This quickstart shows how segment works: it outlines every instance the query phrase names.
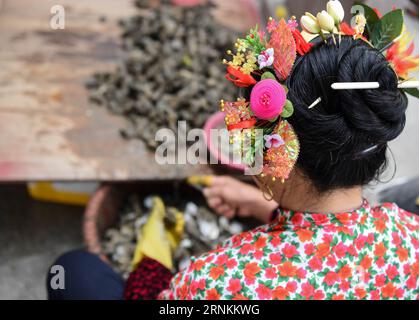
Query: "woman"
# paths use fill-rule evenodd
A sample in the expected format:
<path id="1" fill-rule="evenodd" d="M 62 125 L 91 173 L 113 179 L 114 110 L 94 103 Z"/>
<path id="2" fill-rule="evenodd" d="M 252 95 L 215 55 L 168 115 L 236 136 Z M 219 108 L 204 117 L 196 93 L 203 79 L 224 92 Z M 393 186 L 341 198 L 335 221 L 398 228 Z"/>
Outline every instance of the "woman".
<path id="1" fill-rule="evenodd" d="M 335 38 L 317 44 L 307 53 L 299 56 L 286 83 L 288 90 L 287 97 L 294 105 L 294 113 L 288 120 L 299 139 L 300 151 L 296 164 L 285 184 L 268 176 L 256 179 L 263 192 L 227 177 L 214 178 L 212 186 L 205 190 L 208 204 L 218 212 L 228 217 L 238 216 L 253 216 L 267 224 L 250 231 L 234 236 L 215 250 L 193 259 L 189 267 L 172 277 L 170 272 L 153 260 L 144 260 L 132 274 L 124 295 L 129 299 L 157 298 L 170 299 L 419 299 L 419 218 L 390 203 L 372 207 L 362 196 L 362 187 L 380 176 L 386 166 L 388 144 L 402 133 L 406 119 L 407 97 L 398 87 L 398 77 L 382 53 L 361 39 L 355 39 L 351 36 L 343 36 L 338 46 L 334 44 Z M 380 89 L 334 91 L 330 86 L 335 82 L 368 82 L 379 82 Z M 308 108 L 319 96 L 321 100 L 314 109 Z M 67 256 L 60 262 L 64 263 L 72 258 Z M 266 199 L 266 194 L 273 198 L 271 202 Z"/>

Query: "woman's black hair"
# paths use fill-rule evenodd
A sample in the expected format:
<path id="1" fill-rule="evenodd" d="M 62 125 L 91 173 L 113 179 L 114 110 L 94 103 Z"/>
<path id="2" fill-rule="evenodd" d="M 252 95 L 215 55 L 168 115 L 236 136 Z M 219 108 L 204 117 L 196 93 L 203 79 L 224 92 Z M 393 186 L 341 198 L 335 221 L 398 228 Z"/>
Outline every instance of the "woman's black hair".
<path id="1" fill-rule="evenodd" d="M 297 59 L 292 72 L 287 81 L 288 99 L 292 101 L 295 111 L 293 116 L 288 119 L 294 128 L 300 140 L 301 148 L 297 166 L 311 181 L 319 193 L 341 188 L 348 188 L 368 184 L 381 174 L 387 163 L 387 143 L 400 135 L 404 128 L 406 119 L 407 96 L 398 87 L 398 77 L 382 54 L 362 40 L 356 40 L 346 36 L 341 39 L 341 43 L 336 46 L 330 38 L 327 43 L 321 42 L 317 43 L 308 54 Z M 380 82 L 380 88 L 372 90 L 333 90 L 330 85 L 335 82 Z M 308 108 L 319 96 L 323 101 L 312 109 Z"/>

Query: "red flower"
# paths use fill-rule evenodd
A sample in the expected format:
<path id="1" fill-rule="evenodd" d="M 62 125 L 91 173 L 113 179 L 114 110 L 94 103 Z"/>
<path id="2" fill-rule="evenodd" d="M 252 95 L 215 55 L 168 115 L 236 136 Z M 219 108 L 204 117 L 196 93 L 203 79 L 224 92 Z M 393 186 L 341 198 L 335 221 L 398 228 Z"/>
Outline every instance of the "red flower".
<path id="1" fill-rule="evenodd" d="M 274 236 L 272 240 L 271 239 L 270 244 L 274 247 L 276 247 L 280 245 L 282 241 L 280 237 L 278 236 Z"/>
<path id="2" fill-rule="evenodd" d="M 201 290 L 205 290 L 206 286 L 206 281 L 205 279 L 201 279 L 199 282 L 198 289 Z"/>
<path id="3" fill-rule="evenodd" d="M 350 217 L 348 213 L 344 213 L 340 214 L 336 214 L 335 216 L 339 221 L 342 224 L 347 224 L 351 222 L 350 219 Z"/>
<path id="4" fill-rule="evenodd" d="M 345 246 L 341 241 L 339 244 L 334 247 L 333 246 L 333 250 L 336 255 L 339 259 L 343 258 L 346 254 L 347 250 L 347 246 Z"/>
<path id="5" fill-rule="evenodd" d="M 254 250 L 254 246 L 251 244 L 247 243 L 242 246 L 242 247 L 239 251 L 240 254 L 245 255 L 249 253 L 249 252 Z"/>
<path id="6" fill-rule="evenodd" d="M 301 229 L 296 232 L 296 233 L 298 237 L 301 242 L 307 242 L 312 240 L 312 237 L 314 233 L 313 231 L 306 229 Z"/>
<path id="7" fill-rule="evenodd" d="M 282 255 L 279 253 L 273 253 L 269 255 L 270 263 L 274 265 L 278 265 L 282 263 Z"/>
<path id="8" fill-rule="evenodd" d="M 232 269 L 237 266 L 237 261 L 233 258 L 231 259 L 229 259 L 226 264 L 226 265 L 228 269 Z"/>
<path id="9" fill-rule="evenodd" d="M 314 288 L 311 284 L 307 282 L 307 283 L 302 284 L 301 288 L 302 288 L 301 294 L 304 298 L 308 300 L 309 299 L 313 296 L 314 292 Z"/>
<path id="10" fill-rule="evenodd" d="M 400 261 L 403 262 L 407 260 L 408 260 L 409 255 L 409 251 L 406 249 L 402 247 L 399 247 L 396 252 L 397 256 L 398 256 Z"/>
<path id="11" fill-rule="evenodd" d="M 312 255 L 315 251 L 315 246 L 311 243 L 306 245 L 305 244 L 304 250 L 305 248 L 305 254 L 308 255 Z"/>
<path id="12" fill-rule="evenodd" d="M 339 279 L 339 277 L 337 273 L 332 271 L 329 271 L 326 275 L 324 279 L 324 282 L 329 286 L 333 286 Z"/>
<path id="13" fill-rule="evenodd" d="M 209 273 L 209 275 L 212 279 L 217 280 L 217 279 L 225 274 L 225 271 L 223 267 L 221 266 L 214 266 L 216 267 L 212 267 Z"/>
<path id="14" fill-rule="evenodd" d="M 365 298 L 367 294 L 366 290 L 362 288 L 356 288 L 355 291 L 355 296 L 359 299 L 361 300 Z"/>
<path id="15" fill-rule="evenodd" d="M 256 241 L 254 245 L 256 248 L 257 249 L 262 249 L 266 247 L 266 241 L 267 241 L 266 237 L 260 236 L 262 237 L 259 237 L 257 241 Z"/>
<path id="16" fill-rule="evenodd" d="M 289 292 L 284 288 L 281 286 L 279 286 L 273 290 L 272 295 L 272 299 L 283 300 L 284 300 L 289 296 Z"/>
<path id="17" fill-rule="evenodd" d="M 294 292 L 296 291 L 298 286 L 296 281 L 291 281 L 293 282 L 288 282 L 286 286 L 286 289 L 290 292 Z"/>
<path id="18" fill-rule="evenodd" d="M 364 247 L 367 239 L 364 235 L 360 235 L 359 237 L 358 235 L 358 239 L 357 237 L 354 242 L 357 249 L 360 250 Z"/>
<path id="19" fill-rule="evenodd" d="M 370 294 L 371 300 L 380 300 L 380 294 L 378 290 L 374 290 L 370 292 Z"/>
<path id="20" fill-rule="evenodd" d="M 350 286 L 350 283 L 347 281 L 342 281 L 340 285 L 339 284 L 339 289 L 342 291 L 347 292 L 345 291 L 349 290 Z"/>
<path id="21" fill-rule="evenodd" d="M 263 259 L 262 258 L 264 255 L 264 251 L 262 250 L 258 250 L 253 253 L 253 257 L 257 260 Z"/>
<path id="22" fill-rule="evenodd" d="M 278 275 L 276 269 L 274 268 L 269 268 L 265 270 L 265 274 L 268 279 L 273 279 L 277 278 Z"/>
<path id="23" fill-rule="evenodd" d="M 294 257 L 294 256 L 298 254 L 298 252 L 295 246 L 293 245 L 286 244 L 283 250 L 283 254 L 284 254 L 286 258 L 290 259 Z"/>
<path id="24" fill-rule="evenodd" d="M 298 269 L 296 274 L 298 278 L 303 279 L 306 277 L 307 273 L 307 271 L 302 268 L 300 268 Z"/>
<path id="25" fill-rule="evenodd" d="M 384 275 L 377 275 L 375 278 L 375 286 L 377 287 L 381 287 L 385 285 L 386 281 L 386 276 Z"/>
<path id="26" fill-rule="evenodd" d="M 261 300 L 267 300 L 272 298 L 272 290 L 266 286 L 262 284 L 259 284 L 258 288 L 256 288 L 256 292 L 258 295 L 258 299 Z"/>
<path id="27" fill-rule="evenodd" d="M 375 248 L 374 252 L 375 256 L 380 257 L 381 257 L 385 256 L 387 249 L 383 242 L 380 243 L 375 246 Z"/>
<path id="28" fill-rule="evenodd" d="M 220 295 L 217 290 L 216 288 L 212 288 L 212 289 L 207 290 L 206 295 L 206 300 L 218 300 L 220 299 Z"/>
<path id="29" fill-rule="evenodd" d="M 314 292 L 313 299 L 316 300 L 323 300 L 325 296 L 323 292 L 320 290 L 318 290 Z"/>
<path id="30" fill-rule="evenodd" d="M 376 261 L 376 265 L 380 268 L 384 267 L 385 265 L 385 259 L 382 257 L 381 257 Z"/>
<path id="31" fill-rule="evenodd" d="M 360 263 L 360 266 L 366 271 L 370 269 L 372 265 L 372 258 L 371 258 L 367 255 L 366 254 Z"/>
<path id="32" fill-rule="evenodd" d="M 387 277 L 388 275 L 389 280 L 393 280 L 395 277 L 399 275 L 399 273 L 397 267 L 393 265 L 392 265 L 388 266 L 388 267 L 386 271 Z"/>
<path id="33" fill-rule="evenodd" d="M 351 36 L 355 35 L 355 30 L 349 26 L 346 22 L 342 22 L 344 23 L 341 23 L 340 27 L 342 32 L 346 35 Z"/>
<path id="34" fill-rule="evenodd" d="M 327 259 L 327 263 L 326 263 L 329 267 L 333 267 L 332 268 L 336 266 L 337 264 L 336 258 L 332 256 L 329 256 Z"/>
<path id="35" fill-rule="evenodd" d="M 314 271 L 315 270 L 321 270 L 322 268 L 322 260 L 316 257 L 313 257 L 308 263 L 309 267 Z"/>
<path id="36" fill-rule="evenodd" d="M 330 247 L 329 243 L 322 243 L 318 245 L 317 248 L 316 256 L 319 256 L 317 257 L 322 258 L 327 257 L 330 253 Z"/>
<path id="37" fill-rule="evenodd" d="M 297 50 L 298 54 L 302 56 L 309 52 L 311 49 L 313 45 L 313 44 L 307 42 L 301 34 L 299 30 L 297 29 L 293 29 L 292 32 L 296 45 Z"/>
<path id="38" fill-rule="evenodd" d="M 293 277 L 296 275 L 297 269 L 291 262 L 288 261 L 278 267 L 280 274 L 283 277 Z"/>
<path id="39" fill-rule="evenodd" d="M 392 235 L 392 243 L 396 246 L 400 246 L 402 242 L 402 241 L 398 233 L 397 232 L 393 232 Z"/>
<path id="40" fill-rule="evenodd" d="M 228 285 L 227 290 L 231 292 L 233 295 L 237 293 L 242 290 L 242 287 L 240 279 L 235 279 L 233 278 L 229 280 L 229 287 Z"/>
<path id="41" fill-rule="evenodd" d="M 316 225 L 320 225 L 330 221 L 327 215 L 321 214 L 312 214 L 311 217 L 314 221 Z"/>
<path id="42" fill-rule="evenodd" d="M 229 259 L 228 255 L 224 254 L 223 254 L 219 256 L 218 256 L 215 262 L 216 263 L 214 264 L 221 265 L 225 264 L 228 260 Z"/>
<path id="43" fill-rule="evenodd" d="M 384 299 L 385 298 L 391 298 L 395 297 L 396 293 L 396 289 L 393 284 L 393 283 L 389 282 L 391 283 L 389 283 L 381 289 L 381 293 Z"/>
<path id="44" fill-rule="evenodd" d="M 198 272 L 203 268 L 206 263 L 204 261 L 200 260 L 196 260 L 193 264 L 192 262 L 192 270 L 194 271 L 198 271 Z"/>
<path id="45" fill-rule="evenodd" d="M 247 263 L 244 270 L 244 275 L 246 279 L 246 281 L 250 283 L 254 282 L 255 279 L 257 274 L 261 271 L 261 269 L 256 262 L 250 262 L 252 263 Z"/>
<path id="46" fill-rule="evenodd" d="M 352 270 L 349 265 L 345 265 L 339 270 L 338 274 L 340 279 L 343 280 L 347 279 L 351 277 L 352 277 Z"/>
<path id="47" fill-rule="evenodd" d="M 417 288 L 417 277 L 413 276 L 410 276 L 407 281 L 406 284 L 409 289 L 413 290 Z"/>
<path id="48" fill-rule="evenodd" d="M 228 66 L 227 70 L 226 79 L 232 82 L 238 87 L 248 87 L 256 84 L 258 82 L 250 75 L 244 74 L 243 72 L 231 66 Z"/>
<path id="49" fill-rule="evenodd" d="M 376 228 L 378 232 L 382 234 L 385 231 L 386 227 L 386 223 L 384 219 L 379 219 L 374 221 L 375 228 Z"/>

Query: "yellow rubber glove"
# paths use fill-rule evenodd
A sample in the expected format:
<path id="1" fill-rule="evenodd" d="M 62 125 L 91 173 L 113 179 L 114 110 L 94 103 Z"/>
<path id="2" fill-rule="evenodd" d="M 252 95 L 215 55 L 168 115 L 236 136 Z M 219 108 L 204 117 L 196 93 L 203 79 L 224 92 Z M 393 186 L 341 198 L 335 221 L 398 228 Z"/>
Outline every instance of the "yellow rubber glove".
<path id="1" fill-rule="evenodd" d="M 139 238 L 132 263 L 132 267 L 135 268 L 142 259 L 146 256 L 157 261 L 171 271 L 173 268 L 172 252 L 176 249 L 182 237 L 184 226 L 183 214 L 179 211 L 175 213 L 176 222 L 173 227 L 169 228 L 165 227 L 164 219 L 166 214 L 166 209 L 162 199 L 156 196 L 153 200 L 153 205 L 149 219 L 140 232 L 138 239 Z"/>
<path id="2" fill-rule="evenodd" d="M 212 184 L 212 176 L 204 175 L 202 176 L 191 176 L 191 177 L 187 179 L 187 183 L 190 185 L 197 187 L 210 187 Z"/>

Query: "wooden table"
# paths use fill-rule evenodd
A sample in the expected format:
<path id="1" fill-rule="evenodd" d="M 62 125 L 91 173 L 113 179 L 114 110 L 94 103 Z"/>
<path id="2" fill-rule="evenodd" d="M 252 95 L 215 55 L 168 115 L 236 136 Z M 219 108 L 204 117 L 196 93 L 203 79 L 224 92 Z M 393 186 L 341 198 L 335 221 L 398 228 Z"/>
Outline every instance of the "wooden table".
<path id="1" fill-rule="evenodd" d="M 121 59 L 123 53 L 120 49 L 118 19 L 136 14 L 131 0 L 63 0 L 59 3 L 65 7 L 65 30 L 54 30 L 50 28 L 51 7 L 58 3 L 53 0 L 0 0 L 0 43 L 0 181 L 37 181 L 42 180 L 65 181 L 82 181 L 97 180 L 110 181 L 172 179 L 180 179 L 195 173 L 207 173 L 209 169 L 204 166 L 159 166 L 154 159 L 154 154 L 148 152 L 141 141 L 124 141 L 119 134 L 119 128 L 123 127 L 123 119 L 111 115 L 103 108 L 90 104 L 83 84 L 92 73 L 99 71 L 112 70 Z M 234 6 L 226 4 L 217 14 L 221 17 L 230 17 L 223 20 L 231 23 Z M 243 25 L 243 15 L 236 15 L 241 21 L 240 27 L 253 24 L 254 20 Z M 106 21 L 101 21 L 100 17 L 106 17 Z"/>

